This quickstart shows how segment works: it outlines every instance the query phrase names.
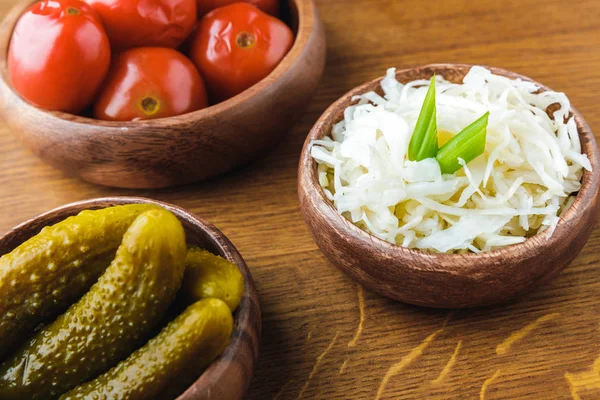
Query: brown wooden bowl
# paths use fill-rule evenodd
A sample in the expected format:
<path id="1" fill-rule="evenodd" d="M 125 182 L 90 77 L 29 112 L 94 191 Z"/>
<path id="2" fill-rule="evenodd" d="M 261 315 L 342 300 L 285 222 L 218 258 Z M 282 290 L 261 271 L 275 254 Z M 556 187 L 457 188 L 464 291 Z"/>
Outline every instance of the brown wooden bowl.
<path id="1" fill-rule="evenodd" d="M 555 276 L 576 257 L 590 236 L 597 214 L 600 171 L 599 152 L 593 133 L 581 115 L 574 108 L 572 113 L 578 126 L 582 148 L 589 158 L 594 171 L 584 173 L 581 189 L 574 203 L 561 218 L 553 235 L 548 241 L 543 233 L 535 235 L 522 243 L 479 254 L 437 254 L 401 247 L 379 239 L 358 228 L 338 213 L 324 193 L 318 182 L 317 165 L 310 155 L 310 142 L 329 135 L 333 124 L 343 119 L 343 110 L 353 103 L 352 96 L 375 90 L 381 94 L 380 78 L 353 89 L 329 107 L 314 125 L 305 142 L 299 165 L 298 192 L 304 218 L 317 244 L 329 260 L 343 272 L 366 287 L 388 297 L 417 305 L 445 308 L 473 307 L 505 302 L 522 294 Z M 429 79 L 435 73 L 458 84 L 472 66 L 459 64 L 434 64 L 425 66 L 397 71 L 397 79 L 404 83 L 419 79 Z M 487 67 L 496 74 L 532 81 L 528 78 L 506 70 Z M 543 91 L 549 88 L 537 83 Z"/>
<path id="2" fill-rule="evenodd" d="M 244 92 L 228 100 L 205 109 L 175 117 L 135 122 L 109 122 L 58 112 L 48 112 L 27 103 L 14 92 L 10 84 L 7 66 L 7 51 L 14 26 L 19 17 L 34 0 L 23 0 L 8 13 L 0 27 L 0 114 L 9 127 L 30 150 L 44 161 L 70 175 L 79 177 L 90 182 L 110 186 L 129 188 L 156 188 L 189 183 L 215 176 L 250 161 L 273 146 L 298 119 L 309 102 L 323 73 L 325 61 L 325 36 L 322 22 L 312 0 L 287 0 L 288 7 L 283 8 L 295 33 L 295 43 L 287 55 L 270 75 Z"/>
<path id="3" fill-rule="evenodd" d="M 177 206 L 141 197 L 112 197 L 87 200 L 68 204 L 54 209 L 22 223 L 0 237 L 0 255 L 9 252 L 26 240 L 35 235 L 45 226 L 54 224 L 85 209 L 97 209 L 117 205 L 147 203 L 162 206 L 177 216 L 182 223 L 186 233 L 186 238 L 189 245 L 196 245 L 229 260 L 238 266 L 245 280 L 245 291 L 239 306 L 234 313 L 234 325 L 230 342 L 221 356 L 214 361 L 204 372 L 198 370 L 199 378 L 176 400 L 238 400 L 243 398 L 249 386 L 257 360 L 261 333 L 261 315 L 258 297 L 252 276 L 242 257 L 232 243 L 213 225 L 191 213 Z"/>

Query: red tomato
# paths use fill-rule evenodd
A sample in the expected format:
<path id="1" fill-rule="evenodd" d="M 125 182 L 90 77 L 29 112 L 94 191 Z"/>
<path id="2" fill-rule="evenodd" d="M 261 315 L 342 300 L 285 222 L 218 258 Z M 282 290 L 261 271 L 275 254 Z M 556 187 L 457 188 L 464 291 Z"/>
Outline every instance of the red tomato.
<path id="1" fill-rule="evenodd" d="M 211 98 L 215 101 L 221 101 L 234 96 L 250 87 L 270 74 L 285 56 L 292 46 L 294 39 L 292 31 L 281 21 L 264 13 L 252 5 L 244 3 L 238 3 L 216 9 L 201 19 L 192 40 L 190 56 L 206 80 Z"/>
<path id="2" fill-rule="evenodd" d="M 123 50 L 134 47 L 147 46 L 177 47 L 189 36 L 196 21 L 196 0 L 83 0 L 94 7 L 100 15 L 113 49 Z"/>
<path id="3" fill-rule="evenodd" d="M 203 16 L 214 9 L 228 5 L 238 2 L 246 2 L 254 5 L 259 8 L 263 11 L 273 16 L 278 17 L 280 11 L 279 0 L 197 0 L 198 16 L 202 17 Z"/>
<path id="4" fill-rule="evenodd" d="M 76 113 L 85 109 L 92 101 L 106 75 L 110 62 L 110 50 L 109 41 L 98 17 L 92 8 L 79 0 L 44 0 L 34 4 L 28 8 L 18 21 L 13 32 L 8 53 L 8 66 L 11 83 L 18 94 L 30 102 L 45 109 Z"/>
<path id="5" fill-rule="evenodd" d="M 161 118 L 183 114 L 206 107 L 208 103 L 203 81 L 197 70 L 191 61 L 175 50 L 169 48 L 147 47 L 131 49 L 118 55 L 112 65 L 101 93 L 94 107 L 94 115 L 97 119 L 124 121 Z"/>

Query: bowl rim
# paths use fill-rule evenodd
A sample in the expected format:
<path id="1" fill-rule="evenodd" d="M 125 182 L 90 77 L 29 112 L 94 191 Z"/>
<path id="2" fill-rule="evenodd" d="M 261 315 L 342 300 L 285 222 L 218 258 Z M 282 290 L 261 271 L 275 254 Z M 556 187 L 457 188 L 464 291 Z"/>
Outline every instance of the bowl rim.
<path id="1" fill-rule="evenodd" d="M 256 95 L 268 90 L 272 87 L 296 64 L 300 61 L 302 55 L 310 41 L 313 32 L 318 22 L 316 16 L 316 7 L 313 0 L 287 0 L 290 5 L 294 5 L 297 11 L 297 30 L 292 47 L 272 72 L 257 83 L 240 93 L 226 100 L 202 109 L 175 116 L 135 121 L 106 121 L 64 112 L 45 110 L 30 103 L 17 94 L 10 82 L 8 70 L 8 50 L 13 30 L 20 17 L 28 6 L 40 0 L 21 0 L 10 9 L 0 24 L 0 84 L 5 85 L 12 97 L 20 102 L 22 107 L 27 107 L 27 111 L 45 115 L 49 117 L 73 123 L 91 125 L 99 127 L 122 129 L 147 128 L 164 128 L 171 127 L 175 124 L 187 123 L 191 120 L 198 120 L 207 118 L 227 112 L 234 108 L 246 103 Z"/>
<path id="2" fill-rule="evenodd" d="M 41 219 L 65 216 L 63 219 L 87 209 L 100 209 L 115 205 L 138 204 L 152 204 L 160 206 L 170 211 L 179 219 L 190 223 L 201 232 L 207 241 L 218 250 L 219 255 L 234 263 L 240 270 L 245 279 L 243 296 L 239 306 L 233 313 L 234 323 L 233 332 L 228 344 L 219 357 L 212 362 L 177 398 L 177 400 L 187 400 L 192 398 L 194 386 L 201 380 L 206 383 L 211 385 L 221 381 L 226 376 L 228 364 L 238 349 L 244 345 L 248 338 L 245 334 L 235 335 L 235 331 L 243 331 L 245 326 L 255 325 L 257 337 L 253 341 L 249 340 L 247 345 L 251 348 L 252 358 L 252 368 L 249 372 L 250 376 L 245 383 L 249 385 L 258 356 L 261 333 L 261 315 L 257 292 L 251 272 L 238 250 L 222 232 L 209 222 L 182 207 L 166 202 L 138 196 L 111 196 L 82 200 L 65 204 L 42 213 L 24 221 L 0 235 L 0 243 L 24 229 L 31 229 L 34 224 Z M 247 392 L 248 386 L 243 387 L 243 393 Z"/>
<path id="3" fill-rule="evenodd" d="M 424 250 L 407 248 L 381 239 L 359 228 L 337 211 L 330 200 L 326 197 L 318 179 L 317 164 L 310 154 L 311 141 L 330 135 L 325 129 L 330 128 L 342 116 L 345 108 L 356 103 L 352 97 L 380 88 L 380 83 L 385 75 L 362 84 L 345 93 L 327 108 L 312 127 L 304 142 L 300 158 L 298 178 L 298 193 L 305 189 L 307 197 L 311 198 L 319 208 L 316 212 L 335 219 L 329 223 L 339 230 L 350 232 L 353 240 L 364 248 L 373 248 L 412 260 L 411 268 L 417 270 L 433 270 L 453 274 L 458 273 L 457 269 L 451 270 L 451 266 L 458 260 L 462 260 L 473 266 L 480 263 L 491 263 L 502 261 L 507 253 L 519 253 L 523 255 L 557 244 L 566 229 L 579 219 L 580 214 L 578 210 L 587 208 L 600 186 L 600 155 L 593 132 L 581 114 L 571 104 L 571 114 L 574 118 L 577 126 L 583 153 L 587 154 L 592 167 L 591 172 L 584 169 L 582 184 L 573 203 L 560 218 L 555 230 L 551 237 L 547 239 L 544 232 L 538 232 L 521 243 L 502 247 L 489 251 L 477 253 L 470 252 L 462 254 L 429 252 Z M 473 66 L 481 66 L 496 74 L 534 83 L 544 92 L 552 89 L 526 76 L 505 69 L 478 64 L 444 63 L 436 63 L 417 66 L 396 70 L 395 76 L 401 81 L 403 75 L 433 75 L 434 72 L 443 77 L 446 70 L 455 69 L 465 73 Z M 422 267 L 432 260 L 440 263 L 433 267 Z"/>

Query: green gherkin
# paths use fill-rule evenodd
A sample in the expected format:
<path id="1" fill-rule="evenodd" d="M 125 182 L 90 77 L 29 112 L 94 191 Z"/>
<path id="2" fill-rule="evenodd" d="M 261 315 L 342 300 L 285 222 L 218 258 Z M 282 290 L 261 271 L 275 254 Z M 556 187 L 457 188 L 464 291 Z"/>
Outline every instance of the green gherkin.
<path id="1" fill-rule="evenodd" d="M 107 208 L 93 211 L 87 210 L 66 219 L 54 225 L 43 228 L 40 233 L 26 241 L 9 253 L 0 257 L 0 338 L 0 357 L 28 337 L 39 324 L 52 319 L 65 310 L 88 290 L 110 263 L 125 231 L 137 216 L 143 212 L 157 207 L 152 205 L 126 205 Z"/>
<path id="2" fill-rule="evenodd" d="M 147 340 L 156 324 L 160 321 L 180 286 L 184 270 L 186 250 L 185 235 L 181 224 L 173 214 L 161 208 L 157 208 L 141 213 L 128 228 L 118 249 L 115 258 L 106 271 L 85 295 L 54 322 L 41 330 L 0 367 L 0 398 L 6 400 L 16 399 L 47 400 L 55 399 L 72 388 L 103 373 L 124 359 Z"/>
<path id="3" fill-rule="evenodd" d="M 186 260 L 186 266 L 182 286 L 180 293 L 186 305 L 188 305 L 203 298 L 218 298 L 226 302 L 232 312 L 236 309 L 240 302 L 244 292 L 244 279 L 237 265 L 221 257 L 215 255 L 206 250 L 195 248 L 190 248 L 187 253 Z"/>
<path id="4" fill-rule="evenodd" d="M 228 344 L 232 329 L 233 321 L 230 309 L 222 300 L 208 298 L 194 303 L 144 346 L 109 371 L 93 380 L 75 388 L 61 397 L 60 400 L 105 399 L 126 400 L 173 399 L 200 376 L 201 372 L 221 353 Z"/>

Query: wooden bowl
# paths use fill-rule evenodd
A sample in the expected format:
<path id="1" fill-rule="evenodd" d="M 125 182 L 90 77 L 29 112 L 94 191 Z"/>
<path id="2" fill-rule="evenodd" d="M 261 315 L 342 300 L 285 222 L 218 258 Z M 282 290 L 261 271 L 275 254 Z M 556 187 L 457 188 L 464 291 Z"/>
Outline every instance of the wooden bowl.
<path id="1" fill-rule="evenodd" d="M 338 213 L 326 197 L 318 182 L 316 162 L 310 156 L 310 141 L 329 135 L 333 124 L 343 119 L 343 110 L 353 103 L 352 96 L 374 90 L 381 94 L 380 78 L 355 88 L 343 96 L 325 111 L 309 133 L 302 152 L 299 167 L 298 190 L 302 212 L 315 241 L 327 258 L 342 271 L 364 286 L 385 296 L 417 305 L 445 308 L 456 308 L 480 306 L 504 302 L 517 297 L 555 276 L 576 257 L 590 236 L 597 213 L 600 170 L 599 153 L 593 133 L 581 115 L 574 108 L 572 113 L 578 126 L 582 148 L 589 158 L 594 171 L 584 173 L 581 189 L 574 203 L 560 220 L 553 235 L 548 241 L 542 232 L 519 244 L 479 254 L 437 254 L 401 247 L 379 239 L 358 228 Z M 436 64 L 397 71 L 397 79 L 404 83 L 419 79 L 428 79 L 435 73 L 453 82 L 459 83 L 472 66 L 455 64 Z M 523 76 L 497 68 L 488 68 L 496 74 L 533 81 Z M 537 83 L 544 91 L 549 88 Z"/>
<path id="2" fill-rule="evenodd" d="M 9 12 L 0 26 L 0 114 L 9 127 L 30 150 L 44 161 L 70 175 L 77 176 L 92 183 L 125 188 L 157 188 L 189 183 L 215 176 L 251 160 L 272 147 L 296 122 L 311 99 L 323 72 L 325 60 L 325 36 L 322 22 L 312 0 L 289 0 L 284 11 L 296 37 L 292 49 L 270 75 L 244 92 L 228 100 L 205 109 L 175 117 L 135 122 L 109 122 L 58 112 L 49 112 L 28 104 L 15 93 L 10 84 L 7 66 L 7 51 L 15 22 L 33 0 L 23 0 Z"/>
<path id="3" fill-rule="evenodd" d="M 257 360 L 261 333 L 261 316 L 258 298 L 252 276 L 242 257 L 231 242 L 216 228 L 208 222 L 181 208 L 167 203 L 139 197 L 110 197 L 81 201 L 61 206 L 22 223 L 0 237 L 0 255 L 9 252 L 26 240 L 35 235 L 45 226 L 54 224 L 85 209 L 97 209 L 117 205 L 147 203 L 162 206 L 177 216 L 182 223 L 186 233 L 186 238 L 189 245 L 197 245 L 225 258 L 237 265 L 245 279 L 245 291 L 239 306 L 234 313 L 234 325 L 230 342 L 221 356 L 214 361 L 204 372 L 198 371 L 199 377 L 177 400 L 238 400 L 243 398 L 249 386 Z"/>

